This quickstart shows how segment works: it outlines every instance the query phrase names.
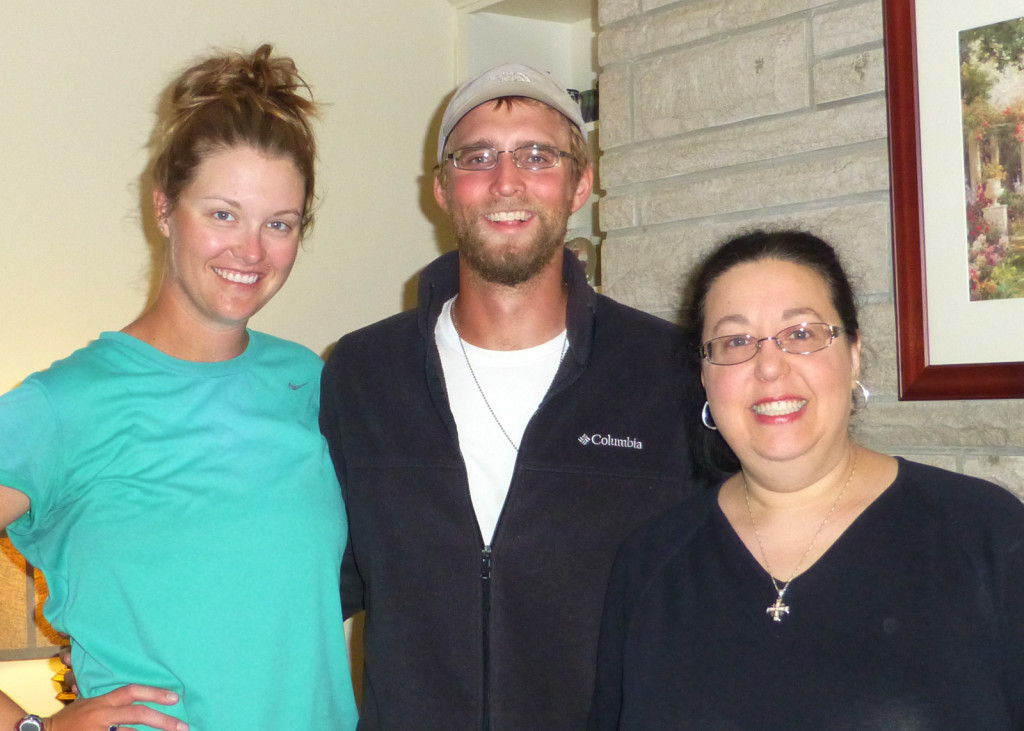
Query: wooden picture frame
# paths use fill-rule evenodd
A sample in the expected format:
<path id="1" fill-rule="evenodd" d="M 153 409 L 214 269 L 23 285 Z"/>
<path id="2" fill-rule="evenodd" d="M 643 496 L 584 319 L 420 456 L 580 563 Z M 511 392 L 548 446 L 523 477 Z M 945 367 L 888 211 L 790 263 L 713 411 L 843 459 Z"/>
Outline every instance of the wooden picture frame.
<path id="1" fill-rule="evenodd" d="M 936 38 L 919 38 L 915 12 L 915 0 L 883 0 L 885 38 L 895 292 L 900 400 L 909 400 L 1024 398 L 1024 330 L 1015 322 L 1017 330 L 1005 334 L 1020 342 L 1020 359 L 1016 361 L 977 363 L 973 362 L 933 364 L 929 354 L 928 285 L 925 263 L 926 247 L 921 125 L 922 105 L 918 73 L 918 51 L 922 43 L 936 43 Z M 1019 12 L 1024 5 L 1016 0 L 1004 4 L 1008 13 Z"/>

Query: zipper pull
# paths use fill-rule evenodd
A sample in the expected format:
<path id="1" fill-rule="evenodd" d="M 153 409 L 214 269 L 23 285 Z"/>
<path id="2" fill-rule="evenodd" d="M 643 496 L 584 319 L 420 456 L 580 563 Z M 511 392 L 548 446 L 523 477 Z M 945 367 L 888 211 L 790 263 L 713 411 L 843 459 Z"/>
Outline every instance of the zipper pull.
<path id="1" fill-rule="evenodd" d="M 490 580 L 492 563 L 491 552 L 490 546 L 485 546 L 482 551 L 481 564 L 481 580 Z"/>

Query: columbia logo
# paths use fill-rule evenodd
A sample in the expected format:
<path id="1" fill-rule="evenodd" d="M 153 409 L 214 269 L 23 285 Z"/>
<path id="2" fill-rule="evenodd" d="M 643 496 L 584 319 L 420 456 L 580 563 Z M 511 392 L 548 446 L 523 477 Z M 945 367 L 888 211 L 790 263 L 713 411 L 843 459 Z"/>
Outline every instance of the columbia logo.
<path id="1" fill-rule="evenodd" d="M 591 444 L 605 446 L 635 449 L 642 450 L 643 446 L 641 440 L 630 437 L 623 438 L 597 434 L 593 435 L 582 434 L 577 438 L 580 443 L 585 446 Z"/>

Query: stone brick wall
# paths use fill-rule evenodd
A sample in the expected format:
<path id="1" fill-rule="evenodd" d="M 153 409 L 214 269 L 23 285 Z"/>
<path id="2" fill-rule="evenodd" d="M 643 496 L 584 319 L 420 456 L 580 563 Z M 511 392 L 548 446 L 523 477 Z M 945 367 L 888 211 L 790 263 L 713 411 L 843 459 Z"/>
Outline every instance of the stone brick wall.
<path id="1" fill-rule="evenodd" d="M 600 128 L 600 228 L 607 234 L 602 250 L 602 290 L 613 298 L 677 321 L 684 277 L 711 246 L 739 231 L 757 227 L 800 227 L 813 231 L 836 245 L 859 293 L 864 354 L 863 382 L 873 391 L 870 406 L 854 419 L 856 438 L 876 449 L 990 479 L 1024 495 L 1024 401 L 898 402 L 889 199 L 882 9 L 880 0 L 599 0 Z"/>

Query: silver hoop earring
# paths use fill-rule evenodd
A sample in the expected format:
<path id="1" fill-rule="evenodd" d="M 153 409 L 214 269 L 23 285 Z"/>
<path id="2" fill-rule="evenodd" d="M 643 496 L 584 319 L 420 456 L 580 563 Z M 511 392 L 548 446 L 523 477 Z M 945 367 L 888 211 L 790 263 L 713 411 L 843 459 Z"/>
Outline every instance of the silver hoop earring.
<path id="1" fill-rule="evenodd" d="M 852 390 L 852 412 L 855 413 L 863 410 L 867 405 L 870 398 L 870 391 L 858 379 L 854 383 L 856 388 Z"/>
<path id="2" fill-rule="evenodd" d="M 704 426 L 708 429 L 717 431 L 718 429 L 714 422 L 713 417 L 710 411 L 710 406 L 708 401 L 705 401 L 701 414 L 701 419 Z"/>

